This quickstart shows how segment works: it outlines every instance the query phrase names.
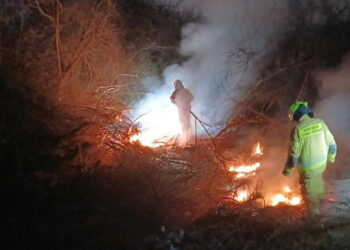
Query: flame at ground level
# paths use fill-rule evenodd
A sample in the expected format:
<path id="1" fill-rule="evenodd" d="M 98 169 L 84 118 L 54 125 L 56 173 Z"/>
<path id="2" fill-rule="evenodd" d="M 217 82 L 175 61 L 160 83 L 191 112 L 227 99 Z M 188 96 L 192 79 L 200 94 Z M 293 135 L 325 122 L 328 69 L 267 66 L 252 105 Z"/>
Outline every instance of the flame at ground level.
<path id="1" fill-rule="evenodd" d="M 276 206 L 281 203 L 282 203 L 294 206 L 297 205 L 301 204 L 301 197 L 295 196 L 289 198 L 285 195 L 281 193 L 274 195 L 271 199 L 271 203 L 269 203 L 273 206 Z"/>
<path id="2" fill-rule="evenodd" d="M 260 145 L 260 142 L 258 142 L 255 148 L 255 149 L 252 154 L 254 156 L 259 156 L 263 155 L 262 149 Z"/>
<path id="3" fill-rule="evenodd" d="M 266 205 L 271 206 L 276 206 L 280 204 L 285 204 L 294 206 L 302 203 L 302 197 L 297 192 L 293 191 L 290 187 L 286 186 L 280 190 L 284 190 L 283 191 L 265 195 L 264 199 L 266 200 Z M 243 179 L 247 179 L 252 176 L 256 175 L 256 171 L 262 166 L 258 158 L 263 155 L 262 148 L 258 142 L 252 153 L 252 157 L 256 162 L 253 164 L 249 165 L 229 166 L 228 171 L 236 174 L 232 177 L 236 180 Z M 244 189 L 236 190 L 233 194 L 233 199 L 236 201 L 241 203 L 246 201 L 249 199 L 250 193 L 248 188 Z"/>
<path id="4" fill-rule="evenodd" d="M 260 167 L 260 163 L 255 163 L 251 165 L 243 165 L 235 167 L 233 166 L 229 167 L 229 172 L 244 173 L 249 173 L 254 172 Z"/>
<path id="5" fill-rule="evenodd" d="M 134 142 L 139 141 L 142 145 L 150 147 L 156 147 L 163 143 L 168 141 L 177 136 L 181 133 L 181 126 L 179 122 L 178 113 L 175 105 L 169 105 L 167 106 L 149 113 L 143 115 L 138 118 L 137 121 L 140 125 L 140 133 L 131 137 L 129 142 Z"/>
<path id="6" fill-rule="evenodd" d="M 283 192 L 271 195 L 269 195 L 265 197 L 266 203 L 266 205 L 271 206 L 276 206 L 280 204 L 285 204 L 293 206 L 299 205 L 302 203 L 302 199 L 301 195 L 293 194 L 293 192 L 289 187 L 285 187 Z M 248 190 L 240 190 L 239 192 L 235 193 L 233 199 L 238 202 L 242 203 L 248 200 L 250 194 L 249 194 Z"/>

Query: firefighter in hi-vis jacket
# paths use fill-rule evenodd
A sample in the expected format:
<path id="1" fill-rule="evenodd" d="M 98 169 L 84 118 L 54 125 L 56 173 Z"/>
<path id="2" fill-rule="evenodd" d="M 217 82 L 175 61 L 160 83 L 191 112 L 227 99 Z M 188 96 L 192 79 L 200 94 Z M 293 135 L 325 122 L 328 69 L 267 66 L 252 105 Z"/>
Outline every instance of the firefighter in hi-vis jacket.
<path id="1" fill-rule="evenodd" d="M 291 176 L 293 167 L 298 167 L 300 176 L 300 182 L 307 209 L 309 215 L 321 215 L 320 206 L 324 195 L 325 189 L 323 179 L 323 173 L 327 167 L 327 162 L 334 163 L 337 149 L 336 143 L 332 134 L 323 120 L 317 118 L 313 118 L 313 112 L 308 106 L 307 102 L 298 101 L 290 107 L 290 115 L 293 119 L 298 122 L 292 134 L 291 151 L 290 158 L 285 167 L 282 173 L 286 176 Z"/>

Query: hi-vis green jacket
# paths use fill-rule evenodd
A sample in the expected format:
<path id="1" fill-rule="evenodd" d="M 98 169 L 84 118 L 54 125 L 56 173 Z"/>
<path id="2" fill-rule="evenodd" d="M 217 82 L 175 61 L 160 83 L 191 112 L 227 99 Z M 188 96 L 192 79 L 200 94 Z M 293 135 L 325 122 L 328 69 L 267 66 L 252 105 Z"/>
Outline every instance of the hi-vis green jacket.
<path id="1" fill-rule="evenodd" d="M 333 136 L 329 130 L 327 126 L 323 120 L 315 118 L 311 118 L 307 115 L 303 115 L 299 120 L 299 122 L 294 131 L 292 139 L 292 144 L 291 155 L 293 162 L 293 166 L 298 166 L 301 171 L 307 171 L 315 169 L 319 167 L 326 166 L 327 160 L 334 163 L 336 154 L 336 143 Z"/>

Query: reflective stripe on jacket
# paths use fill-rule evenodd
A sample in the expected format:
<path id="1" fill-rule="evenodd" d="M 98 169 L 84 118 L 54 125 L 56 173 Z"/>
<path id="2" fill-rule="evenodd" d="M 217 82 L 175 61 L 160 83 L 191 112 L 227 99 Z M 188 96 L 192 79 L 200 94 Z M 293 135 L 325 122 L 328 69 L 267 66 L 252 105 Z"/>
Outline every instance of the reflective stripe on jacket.
<path id="1" fill-rule="evenodd" d="M 327 159 L 331 161 L 335 159 L 336 151 L 336 143 L 333 136 L 326 125 L 323 120 L 315 118 L 311 118 L 307 115 L 303 115 L 300 119 L 298 124 L 294 130 L 292 141 L 292 150 L 291 155 L 293 159 L 294 164 L 299 166 L 300 170 L 305 171 L 311 170 L 323 166 L 327 163 Z"/>

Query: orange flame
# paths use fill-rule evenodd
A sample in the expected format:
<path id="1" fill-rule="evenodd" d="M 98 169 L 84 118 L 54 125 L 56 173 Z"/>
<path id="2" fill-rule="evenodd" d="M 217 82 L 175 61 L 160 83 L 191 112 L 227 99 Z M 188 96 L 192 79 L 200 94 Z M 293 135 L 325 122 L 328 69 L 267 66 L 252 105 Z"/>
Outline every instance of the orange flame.
<path id="1" fill-rule="evenodd" d="M 144 146 L 155 148 L 163 144 L 158 142 L 161 141 L 166 142 L 170 141 L 177 136 L 181 134 L 181 126 L 179 122 L 177 109 L 175 105 L 170 105 L 154 111 L 141 116 L 136 120 L 141 126 L 140 133 L 131 137 L 129 142 L 135 142 L 137 141 Z"/>
<path id="2" fill-rule="evenodd" d="M 292 192 L 290 188 L 287 186 L 284 188 L 284 192 L 289 193 L 291 193 Z"/>
<path id="3" fill-rule="evenodd" d="M 236 175 L 236 179 L 240 179 L 245 177 L 248 176 L 244 173 L 239 173 Z"/>
<path id="4" fill-rule="evenodd" d="M 236 201 L 241 202 L 245 201 L 248 197 L 248 195 L 249 195 L 247 191 L 243 190 L 243 191 L 238 192 L 236 196 L 234 198 Z"/>
<path id="5" fill-rule="evenodd" d="M 256 163 L 255 163 L 251 165 L 243 165 L 236 167 L 232 166 L 229 168 L 229 172 L 244 173 L 250 173 L 255 171 L 260 167 L 260 163 L 258 162 Z"/>
<path id="6" fill-rule="evenodd" d="M 260 145 L 260 142 L 258 142 L 255 148 L 255 149 L 252 154 L 254 156 L 259 156 L 263 155 L 262 149 Z"/>
<path id="7" fill-rule="evenodd" d="M 271 206 L 276 206 L 281 203 L 283 203 L 294 206 L 297 205 L 301 204 L 302 198 L 299 196 L 295 195 L 291 195 L 292 191 L 288 186 L 284 188 L 284 193 L 286 193 L 287 194 L 279 193 L 271 197 Z"/>
<path id="8" fill-rule="evenodd" d="M 298 205 L 302 203 L 302 199 L 300 195 L 295 194 L 290 187 L 286 186 L 283 188 L 283 192 L 267 196 L 267 204 L 271 206 L 276 206 L 282 203 L 289 205 L 294 206 Z M 230 166 L 228 169 L 229 172 L 236 174 L 234 179 L 239 179 L 248 178 L 256 174 L 257 169 L 261 168 L 261 162 L 257 162 L 250 165 Z M 247 190 L 241 190 L 235 194 L 234 199 L 239 202 L 243 202 L 247 200 L 250 194 Z M 252 156 L 257 157 L 261 156 L 263 153 L 260 143 L 257 143 L 252 153 Z"/>

